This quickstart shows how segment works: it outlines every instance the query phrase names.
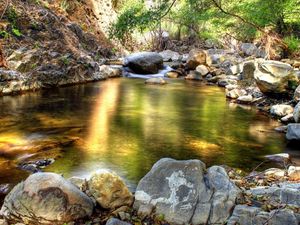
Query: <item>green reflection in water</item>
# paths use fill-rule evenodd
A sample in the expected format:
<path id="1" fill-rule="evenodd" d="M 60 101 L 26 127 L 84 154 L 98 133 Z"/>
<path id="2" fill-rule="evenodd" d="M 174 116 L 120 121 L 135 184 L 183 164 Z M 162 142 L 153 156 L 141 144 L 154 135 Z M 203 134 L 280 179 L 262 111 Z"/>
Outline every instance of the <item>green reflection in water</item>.
<path id="1" fill-rule="evenodd" d="M 281 152 L 285 146 L 283 136 L 272 131 L 279 124 L 251 108 L 246 108 L 231 104 L 226 101 L 223 90 L 217 87 L 203 86 L 199 83 L 180 81 L 171 81 L 167 86 L 146 86 L 143 80 L 127 79 L 114 79 L 108 81 L 28 94 L 15 97 L 5 97 L 0 100 L 1 112 L 1 119 L 0 140 L 6 139 L 11 134 L 18 134 L 19 139 L 37 138 L 37 139 L 69 137 L 76 137 L 81 138 L 74 147 L 61 147 L 60 156 L 53 165 L 49 166 L 45 170 L 61 173 L 66 176 L 79 175 L 83 176 L 96 169 L 106 167 L 114 170 L 135 184 L 151 167 L 158 160 L 163 157 L 170 157 L 178 159 L 200 159 L 209 165 L 222 164 L 249 170 L 259 164 L 263 155 Z M 0 161 L 0 182 L 14 182 L 24 177 L 24 173 L 18 172 L 14 163 L 17 158 L 28 152 L 16 152 L 14 157 Z"/>

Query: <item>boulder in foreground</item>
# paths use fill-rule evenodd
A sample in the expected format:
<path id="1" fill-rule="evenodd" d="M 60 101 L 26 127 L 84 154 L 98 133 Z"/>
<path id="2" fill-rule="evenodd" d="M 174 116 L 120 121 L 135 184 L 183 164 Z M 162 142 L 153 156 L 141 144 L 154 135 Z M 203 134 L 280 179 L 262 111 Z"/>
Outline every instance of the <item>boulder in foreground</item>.
<path id="1" fill-rule="evenodd" d="M 165 220 L 172 224 L 223 224 L 230 216 L 231 211 L 235 205 L 235 201 L 241 192 L 230 180 L 224 168 L 218 166 L 214 166 L 208 169 L 207 173 L 205 173 L 205 164 L 198 160 L 177 161 L 177 160 L 165 158 L 160 160 L 153 166 L 151 170 L 139 183 L 135 195 L 135 201 L 134 206 L 141 215 L 142 212 L 149 215 L 153 209 L 156 215 L 164 215 Z"/>
<path id="2" fill-rule="evenodd" d="M 30 176 L 24 181 L 15 186 L 11 192 L 6 197 L 0 213 L 3 217 L 9 221 L 18 222 L 22 222 L 28 224 L 61 224 L 70 222 L 87 216 L 91 216 L 93 211 L 94 205 L 91 199 L 74 185 L 58 174 L 50 173 L 37 173 Z"/>

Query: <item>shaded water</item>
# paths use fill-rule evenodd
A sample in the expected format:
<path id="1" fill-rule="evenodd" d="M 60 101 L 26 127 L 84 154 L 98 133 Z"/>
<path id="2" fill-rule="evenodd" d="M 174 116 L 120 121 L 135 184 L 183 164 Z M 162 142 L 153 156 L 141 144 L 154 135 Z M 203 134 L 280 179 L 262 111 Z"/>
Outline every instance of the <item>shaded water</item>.
<path id="1" fill-rule="evenodd" d="M 162 157 L 170 157 L 178 159 L 200 159 L 208 165 L 219 164 L 225 164 L 247 170 L 252 169 L 261 162 L 264 155 L 283 152 L 285 145 L 283 135 L 275 133 L 273 129 L 280 124 L 251 108 L 231 104 L 226 101 L 224 91 L 218 87 L 204 86 L 194 82 L 174 81 L 165 86 L 145 86 L 144 80 L 120 78 L 108 81 L 33 93 L 13 97 L 9 96 L 0 98 L 0 152 L 0 183 L 16 183 L 28 174 L 16 168 L 16 164 L 23 158 L 31 156 L 41 158 L 58 157 L 55 163 L 44 170 L 63 174 L 67 177 L 75 175 L 83 176 L 98 168 L 111 168 L 127 179 L 129 183 L 136 184 L 139 179 L 148 172 L 153 164 Z M 75 145 L 56 146 L 50 143 L 69 137 L 78 139 Z M 49 140 L 48 147 L 42 150 L 31 150 L 38 145 L 45 145 L 44 140 Z"/>

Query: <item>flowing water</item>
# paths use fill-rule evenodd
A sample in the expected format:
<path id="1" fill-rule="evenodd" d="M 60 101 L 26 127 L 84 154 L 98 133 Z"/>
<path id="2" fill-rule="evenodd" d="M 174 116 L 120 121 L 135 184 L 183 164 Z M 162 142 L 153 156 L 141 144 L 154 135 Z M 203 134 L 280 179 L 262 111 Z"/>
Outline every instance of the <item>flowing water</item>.
<path id="1" fill-rule="evenodd" d="M 26 94 L 19 96 L 0 97 L 0 183 L 17 183 L 29 174 L 17 168 L 17 164 L 26 159 L 57 158 L 55 162 L 44 170 L 60 173 L 67 177 L 74 176 L 87 176 L 91 171 L 102 168 L 109 168 L 115 170 L 131 184 L 135 185 L 141 177 L 145 175 L 156 161 L 164 157 L 170 157 L 178 159 L 200 159 L 208 165 L 219 164 L 224 164 L 250 171 L 263 160 L 263 155 L 283 152 L 285 148 L 284 136 L 272 130 L 280 124 L 250 107 L 240 106 L 226 101 L 224 90 L 217 87 L 202 85 L 196 82 L 189 82 L 181 80 L 172 81 L 166 86 L 148 86 L 144 84 L 144 80 L 136 79 L 121 78 L 107 81 Z M 69 140 L 76 140 L 71 146 Z"/>

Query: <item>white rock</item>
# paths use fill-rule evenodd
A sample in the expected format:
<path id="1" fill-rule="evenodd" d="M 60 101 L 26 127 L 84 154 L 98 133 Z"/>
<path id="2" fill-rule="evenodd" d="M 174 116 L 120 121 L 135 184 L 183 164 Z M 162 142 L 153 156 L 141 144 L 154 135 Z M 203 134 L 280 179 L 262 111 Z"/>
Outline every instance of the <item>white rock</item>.
<path id="1" fill-rule="evenodd" d="M 292 114 L 294 112 L 294 108 L 293 107 L 289 105 L 285 105 L 281 104 L 282 105 L 273 105 L 270 110 L 270 112 L 271 114 L 279 117 L 283 117 L 289 115 L 287 114 Z"/>

